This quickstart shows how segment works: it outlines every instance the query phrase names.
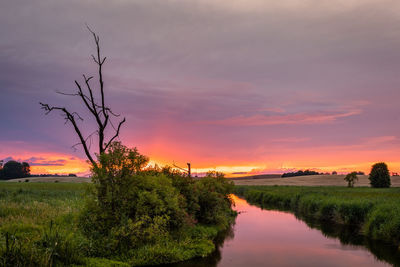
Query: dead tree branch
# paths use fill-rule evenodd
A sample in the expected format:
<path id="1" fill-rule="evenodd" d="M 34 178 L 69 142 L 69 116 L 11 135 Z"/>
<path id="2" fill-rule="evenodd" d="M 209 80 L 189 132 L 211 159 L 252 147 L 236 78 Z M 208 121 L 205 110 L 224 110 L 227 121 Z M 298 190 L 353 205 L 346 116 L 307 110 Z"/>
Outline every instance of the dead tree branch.
<path id="1" fill-rule="evenodd" d="M 109 123 L 112 125 L 111 117 L 119 117 L 120 115 L 112 112 L 111 108 L 105 105 L 105 99 L 103 73 L 103 65 L 107 57 L 102 57 L 100 47 L 100 39 L 98 35 L 87 26 L 88 30 L 93 36 L 96 46 L 96 56 L 92 55 L 92 60 L 96 62 L 99 82 L 100 103 L 96 102 L 94 91 L 90 82 L 93 77 L 84 75 L 83 74 L 84 86 L 75 79 L 75 84 L 77 88 L 77 93 L 72 93 L 56 92 L 62 95 L 77 97 L 83 102 L 84 106 L 90 113 L 92 117 L 96 122 L 97 129 L 95 132 L 98 136 L 98 148 L 97 153 L 102 154 L 111 144 L 115 139 L 119 137 L 121 127 L 126 121 L 125 117 L 120 121 L 117 128 L 113 127 L 115 131 L 114 135 L 107 141 L 106 140 L 105 132 Z M 96 169 L 97 164 L 90 150 L 90 146 L 87 141 L 91 141 L 92 134 L 85 138 L 80 127 L 77 122 L 77 120 L 85 120 L 76 112 L 71 112 L 64 107 L 53 106 L 40 102 L 41 108 L 45 110 L 46 115 L 55 110 L 60 111 L 67 123 L 69 122 L 73 125 L 75 132 L 79 137 L 80 143 L 73 145 L 82 145 L 83 148 L 88 159 Z"/>

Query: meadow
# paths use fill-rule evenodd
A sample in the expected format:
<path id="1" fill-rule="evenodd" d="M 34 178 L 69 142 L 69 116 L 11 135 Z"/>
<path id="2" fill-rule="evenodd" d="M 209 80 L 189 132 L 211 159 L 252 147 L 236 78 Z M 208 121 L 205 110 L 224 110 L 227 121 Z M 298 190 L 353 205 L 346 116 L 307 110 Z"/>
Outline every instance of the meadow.
<path id="1" fill-rule="evenodd" d="M 93 256 L 93 244 L 80 232 L 78 217 L 84 206 L 86 189 L 91 184 L 75 183 L 40 183 L 22 182 L 18 183 L 6 182 L 0 182 L 0 266 L 62 266 L 66 265 L 81 266 L 130 266 L 181 261 L 195 257 L 206 256 L 216 249 L 213 240 L 220 230 L 213 226 L 199 225 L 186 230 L 185 235 L 181 235 L 179 240 L 164 240 L 159 243 L 139 248 L 126 258 L 120 256 L 103 258 Z"/>
<path id="2" fill-rule="evenodd" d="M 398 246 L 400 245 L 400 188 L 388 188 L 380 189 L 364 187 L 353 188 L 341 187 L 329 187 L 283 186 L 236 186 L 235 191 L 238 195 L 242 196 L 249 202 L 260 206 L 267 209 L 276 209 L 294 212 L 297 215 L 327 222 L 357 227 L 361 234 L 373 239 L 389 242 Z"/>

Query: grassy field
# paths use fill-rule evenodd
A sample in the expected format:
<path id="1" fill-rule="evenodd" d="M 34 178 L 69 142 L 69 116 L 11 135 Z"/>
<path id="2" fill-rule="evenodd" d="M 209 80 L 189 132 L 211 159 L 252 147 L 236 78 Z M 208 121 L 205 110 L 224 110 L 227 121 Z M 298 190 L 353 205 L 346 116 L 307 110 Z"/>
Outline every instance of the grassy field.
<path id="1" fill-rule="evenodd" d="M 193 228 L 178 240 L 167 240 L 162 244 L 148 245 L 135 250 L 132 256 L 126 259 L 116 257 L 107 259 L 99 258 L 92 254 L 92 243 L 80 232 L 78 216 L 84 205 L 85 188 L 90 185 L 82 183 L 22 183 L 0 182 L 0 266 L 59 266 L 63 265 L 86 266 L 130 266 L 152 264 L 163 262 L 173 262 L 185 260 L 198 256 L 204 256 L 210 254 L 215 248 L 212 240 L 217 236 L 219 230 L 211 226 L 197 226 Z"/>
<path id="2" fill-rule="evenodd" d="M 346 186 L 347 184 L 344 180 L 345 175 L 312 175 L 310 176 L 302 176 L 282 178 L 266 178 L 256 179 L 252 178 L 246 179 L 233 179 L 235 185 L 267 185 L 271 186 L 276 185 L 301 186 Z M 355 187 L 361 187 L 370 186 L 370 182 L 367 175 L 358 175 L 359 180 L 355 183 Z M 400 187 L 400 176 L 392 176 L 391 179 L 392 187 Z"/>
<path id="3" fill-rule="evenodd" d="M 358 226 L 361 233 L 373 239 L 382 240 L 400 246 L 400 188 L 391 188 L 379 189 L 373 188 L 321 187 L 277 186 L 236 186 L 236 193 L 242 196 L 251 203 L 260 205 L 265 208 L 278 209 L 291 211 L 302 216 L 310 217 L 322 221 L 327 221 L 339 224 Z"/>
<path id="4" fill-rule="evenodd" d="M 83 237 L 78 234 L 76 220 L 77 215 L 83 204 L 83 200 L 84 184 L 32 183 L 12 183 L 0 182 L 0 266 L 24 265 L 29 266 L 47 266 L 54 265 L 57 261 L 57 257 L 61 256 L 70 258 L 69 263 L 75 263 L 79 262 L 80 255 L 85 248 L 86 244 Z M 31 259 L 28 264 L 27 260 L 29 257 Z"/>

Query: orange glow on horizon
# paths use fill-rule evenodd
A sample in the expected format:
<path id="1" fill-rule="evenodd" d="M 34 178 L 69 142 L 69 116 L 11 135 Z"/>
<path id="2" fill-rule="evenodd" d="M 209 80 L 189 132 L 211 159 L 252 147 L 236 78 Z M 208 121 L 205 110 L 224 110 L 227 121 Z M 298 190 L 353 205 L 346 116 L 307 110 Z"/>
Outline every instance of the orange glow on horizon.
<path id="1" fill-rule="evenodd" d="M 228 165 L 197 168 L 195 164 L 192 165 L 192 174 L 194 175 L 199 174 L 200 175 L 210 171 L 217 171 L 225 173 L 227 177 L 234 177 L 250 175 L 265 174 L 267 173 L 274 174 L 299 170 L 304 170 L 309 169 L 324 173 L 327 172 L 337 171 L 339 173 L 347 173 L 354 170 L 362 171 L 368 174 L 371 167 L 375 162 L 368 162 L 349 165 L 314 166 L 306 165 L 302 165 L 302 163 L 291 162 L 291 165 L 277 165 L 275 166 L 271 164 L 269 168 L 265 165 L 259 165 L 253 164 L 249 165 L 233 166 Z M 46 157 L 50 160 L 55 159 L 65 159 L 65 164 L 61 166 L 31 166 L 31 174 L 63 174 L 76 173 L 85 176 L 89 175 L 89 164 L 84 160 L 78 158 L 71 160 L 69 156 L 53 154 L 54 155 L 40 155 Z M 398 172 L 400 169 L 400 162 L 387 162 L 390 172 Z M 155 161 L 151 160 L 150 165 L 156 165 L 163 166 L 167 165 L 172 166 L 172 164 L 167 164 L 160 161 Z M 182 164 L 182 168 L 187 166 Z"/>
<path id="2" fill-rule="evenodd" d="M 390 172 L 400 172 L 399 153 L 393 149 L 372 150 L 362 149 L 356 146 L 352 147 L 331 147 L 309 148 L 305 152 L 301 149 L 290 149 L 281 148 L 270 153 L 266 156 L 254 154 L 254 158 L 228 156 L 228 154 L 220 156 L 211 152 L 207 154 L 195 151 L 187 151 L 179 147 L 169 146 L 165 143 L 140 147 L 139 152 L 150 157 L 150 164 L 162 166 L 176 164 L 186 169 L 186 163 L 191 162 L 193 175 L 201 175 L 211 170 L 225 173 L 227 177 L 233 177 L 260 174 L 275 174 L 308 169 L 324 173 L 335 171 L 339 173 L 348 173 L 352 171 L 362 171 L 368 174 L 373 164 L 380 161 L 387 162 Z M 42 151 L 34 147 L 18 146 L 13 145 L 12 150 L 5 147 L 4 151 L 14 151 L 15 154 L 8 154 L 0 153 L 0 160 L 10 156 L 20 161 L 32 158 L 38 159 L 31 166 L 31 174 L 65 174 L 74 173 L 78 175 L 88 176 L 90 174 L 89 165 L 85 158 L 80 158 L 73 154 L 67 154 Z"/>

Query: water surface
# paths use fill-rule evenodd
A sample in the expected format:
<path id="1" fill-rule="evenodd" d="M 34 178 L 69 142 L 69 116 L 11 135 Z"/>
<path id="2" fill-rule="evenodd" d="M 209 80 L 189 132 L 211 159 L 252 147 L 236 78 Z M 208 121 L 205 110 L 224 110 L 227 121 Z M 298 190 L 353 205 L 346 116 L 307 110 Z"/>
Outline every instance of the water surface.
<path id="1" fill-rule="evenodd" d="M 371 241 L 357 234 L 357 229 L 346 228 L 335 225 L 322 225 L 310 221 L 304 222 L 291 213 L 263 209 L 249 204 L 244 200 L 234 196 L 236 204 L 236 210 L 240 212 L 233 227 L 222 236 L 218 243 L 218 250 L 207 258 L 194 260 L 173 265 L 181 267 L 192 266 L 216 266 L 221 267 L 250 266 L 323 266 L 327 267 L 332 266 L 400 266 L 400 256 L 397 248 L 388 244 Z"/>

